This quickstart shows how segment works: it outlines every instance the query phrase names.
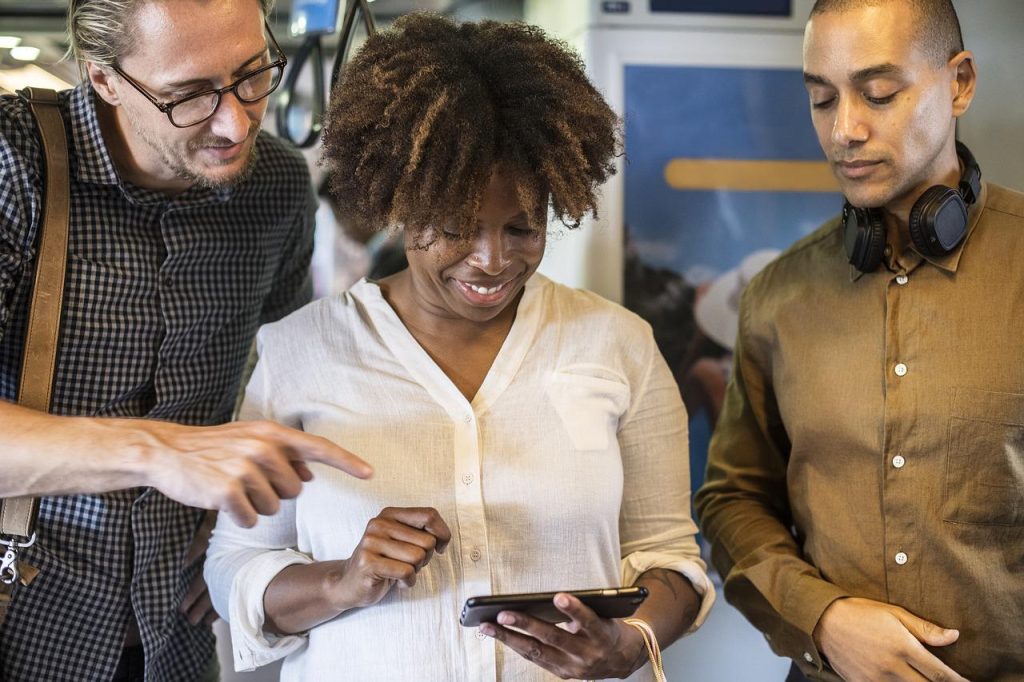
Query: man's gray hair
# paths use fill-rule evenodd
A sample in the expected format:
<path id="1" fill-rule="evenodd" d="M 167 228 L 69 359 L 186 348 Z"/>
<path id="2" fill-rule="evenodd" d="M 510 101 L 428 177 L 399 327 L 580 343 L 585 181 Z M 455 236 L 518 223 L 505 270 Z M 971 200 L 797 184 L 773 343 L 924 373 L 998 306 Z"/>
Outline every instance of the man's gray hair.
<path id="1" fill-rule="evenodd" d="M 113 66 L 134 48 L 135 33 L 134 18 L 140 6 L 153 0 L 71 0 L 69 4 L 67 27 L 69 42 L 67 57 L 74 57 L 84 75 L 85 63 L 89 61 L 105 66 Z M 275 0 L 258 0 L 264 16 L 268 16 Z"/>

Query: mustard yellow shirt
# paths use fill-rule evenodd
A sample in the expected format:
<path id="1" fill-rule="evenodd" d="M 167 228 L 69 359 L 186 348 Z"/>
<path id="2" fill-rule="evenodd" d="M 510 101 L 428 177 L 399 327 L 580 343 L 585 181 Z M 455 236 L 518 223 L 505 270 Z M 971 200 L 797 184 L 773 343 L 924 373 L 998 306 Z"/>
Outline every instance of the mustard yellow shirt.
<path id="1" fill-rule="evenodd" d="M 825 608 L 838 597 L 857 596 L 898 605 L 941 626 L 960 629 L 959 641 L 933 653 L 970 680 L 1024 680 L 1024 214 L 1024 195 L 986 182 L 978 202 L 970 209 L 968 237 L 958 251 L 941 258 L 924 258 L 911 248 L 888 254 L 880 270 L 860 276 L 846 263 L 839 220 L 834 219 L 787 251 L 752 281 L 743 295 L 734 374 L 711 446 L 706 482 L 695 499 L 704 534 L 712 542 L 714 562 L 724 579 L 726 596 L 763 632 L 776 653 L 793 658 L 812 679 L 838 680 L 814 646 L 811 634 Z"/>

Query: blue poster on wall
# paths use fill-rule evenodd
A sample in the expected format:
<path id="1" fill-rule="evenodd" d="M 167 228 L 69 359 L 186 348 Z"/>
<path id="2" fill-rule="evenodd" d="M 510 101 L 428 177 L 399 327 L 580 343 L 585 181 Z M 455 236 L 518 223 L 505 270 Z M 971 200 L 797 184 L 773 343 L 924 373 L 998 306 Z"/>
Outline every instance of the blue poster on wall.
<path id="1" fill-rule="evenodd" d="M 723 398 L 737 326 L 739 292 L 748 280 L 778 253 L 838 212 L 842 200 L 811 125 L 807 96 L 799 69 L 645 66 L 625 66 L 625 219 L 626 251 L 624 303 L 652 322 L 659 345 L 679 384 L 691 418 L 691 466 L 695 487 L 702 479 L 708 438 Z"/>
<path id="2" fill-rule="evenodd" d="M 652 12 L 688 12 L 777 16 L 791 16 L 791 0 L 650 0 L 650 7 Z"/>

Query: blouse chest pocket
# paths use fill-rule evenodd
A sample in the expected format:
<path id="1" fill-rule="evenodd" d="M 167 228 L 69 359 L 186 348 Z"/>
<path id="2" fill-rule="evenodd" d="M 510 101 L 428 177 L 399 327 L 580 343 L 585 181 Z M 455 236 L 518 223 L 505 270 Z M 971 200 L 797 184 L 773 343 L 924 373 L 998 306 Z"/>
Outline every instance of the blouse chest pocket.
<path id="1" fill-rule="evenodd" d="M 620 418 L 628 408 L 630 397 L 630 390 L 626 381 L 603 367 L 587 365 L 573 365 L 554 371 L 547 384 L 546 391 L 576 450 L 606 450 L 617 431 Z"/>
<path id="2" fill-rule="evenodd" d="M 1000 393 L 964 388 L 954 389 L 948 436 L 943 514 L 944 520 L 956 523 L 983 525 L 1024 526 L 1024 394 Z"/>

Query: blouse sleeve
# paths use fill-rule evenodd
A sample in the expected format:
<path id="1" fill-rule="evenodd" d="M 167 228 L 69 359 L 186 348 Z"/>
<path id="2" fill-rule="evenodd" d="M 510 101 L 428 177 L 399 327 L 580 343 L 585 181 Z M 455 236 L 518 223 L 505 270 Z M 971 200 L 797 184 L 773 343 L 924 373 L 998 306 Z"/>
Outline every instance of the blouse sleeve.
<path id="1" fill-rule="evenodd" d="M 280 510 L 272 516 L 259 516 L 257 524 L 251 528 L 244 528 L 236 524 L 225 514 L 220 514 L 207 554 L 204 573 L 213 604 L 219 615 L 229 623 L 236 671 L 249 671 L 284 657 L 306 645 L 307 635 L 280 636 L 263 632 L 265 617 L 263 596 L 272 579 L 289 565 L 313 563 L 313 558 L 296 550 L 297 538 L 295 514 L 295 500 L 282 500 Z M 266 398 L 273 392 L 268 380 L 267 364 L 262 357 L 258 362 L 246 390 L 239 417 L 243 421 L 275 418 Z"/>
<path id="2" fill-rule="evenodd" d="M 693 632 L 704 622 L 715 598 L 715 590 L 707 575 L 696 541 L 697 527 L 691 515 L 687 417 L 679 392 L 666 363 L 655 345 L 652 334 L 648 333 L 644 345 L 648 359 L 646 370 L 636 387 L 633 400 L 621 423 L 618 435 L 624 470 L 623 502 L 620 517 L 620 532 L 622 552 L 622 580 L 625 585 L 633 584 L 644 572 L 657 568 L 674 570 L 687 578 L 701 597 L 699 613 L 689 631 Z"/>

